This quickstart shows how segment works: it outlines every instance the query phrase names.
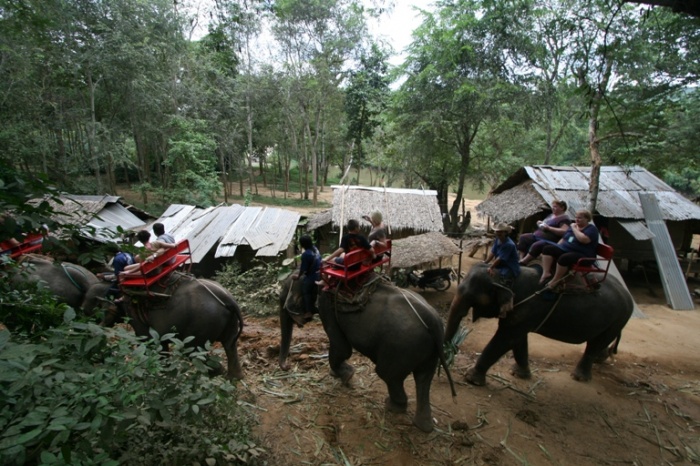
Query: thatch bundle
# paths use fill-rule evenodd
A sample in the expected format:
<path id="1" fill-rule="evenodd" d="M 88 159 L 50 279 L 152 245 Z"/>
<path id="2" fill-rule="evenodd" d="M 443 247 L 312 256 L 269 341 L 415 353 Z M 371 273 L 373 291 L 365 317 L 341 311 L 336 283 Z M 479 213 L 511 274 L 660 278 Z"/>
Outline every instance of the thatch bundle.
<path id="1" fill-rule="evenodd" d="M 490 197 L 477 205 L 476 210 L 481 214 L 489 216 L 493 222 L 504 222 L 510 224 L 514 222 L 538 213 L 549 208 L 547 204 L 533 187 L 531 182 L 525 182 L 495 196 Z"/>
<path id="2" fill-rule="evenodd" d="M 443 227 L 441 214 L 437 200 L 437 191 L 388 188 L 377 188 L 358 186 L 332 186 L 333 192 L 332 222 L 336 226 L 345 225 L 350 218 L 358 220 L 376 210 L 382 212 L 384 222 L 393 230 L 411 229 L 417 232 L 435 232 L 442 231 Z"/>
<path id="3" fill-rule="evenodd" d="M 392 268 L 409 268 L 436 261 L 440 259 L 451 259 L 454 255 L 459 254 L 460 250 L 451 239 L 439 232 L 431 232 L 413 236 L 406 238 L 392 241 L 392 249 L 391 264 Z"/>

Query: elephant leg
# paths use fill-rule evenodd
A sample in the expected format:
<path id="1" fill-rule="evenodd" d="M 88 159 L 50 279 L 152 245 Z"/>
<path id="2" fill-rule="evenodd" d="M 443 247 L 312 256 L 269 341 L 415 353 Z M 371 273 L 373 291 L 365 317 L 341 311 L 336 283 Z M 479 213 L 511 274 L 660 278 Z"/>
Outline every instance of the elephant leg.
<path id="1" fill-rule="evenodd" d="M 331 366 L 330 371 L 331 376 L 338 378 L 340 378 L 343 383 L 347 384 L 354 374 L 354 368 L 344 360 L 337 366 Z"/>
<path id="2" fill-rule="evenodd" d="M 238 339 L 235 339 L 231 342 L 227 342 L 224 347 L 227 358 L 228 364 L 227 377 L 230 379 L 234 379 L 243 380 L 243 372 L 238 355 L 237 348 Z"/>
<path id="3" fill-rule="evenodd" d="M 594 358 L 587 354 L 587 350 L 579 361 L 573 373 L 571 374 L 573 379 L 579 381 L 590 381 L 592 377 L 592 367 Z"/>
<path id="4" fill-rule="evenodd" d="M 404 387 L 404 382 L 408 374 L 407 372 L 399 371 L 393 361 L 379 361 L 375 368 L 376 373 L 386 384 L 389 396 L 385 400 L 385 407 L 389 412 L 398 413 L 405 413 L 407 409 L 408 399 Z"/>
<path id="5" fill-rule="evenodd" d="M 430 389 L 434 374 L 436 364 L 432 364 L 432 368 L 428 370 L 418 372 L 417 370 L 413 372 L 416 388 L 416 412 L 413 421 L 414 425 L 424 432 L 430 432 L 434 429 L 430 401 Z"/>
<path id="6" fill-rule="evenodd" d="M 354 370 L 351 365 L 346 362 L 352 355 L 352 346 L 338 324 L 333 315 L 329 316 L 322 313 L 321 318 L 324 329 L 329 339 L 329 363 L 331 376 L 341 379 L 343 383 L 348 383 L 354 374 Z"/>
<path id="7" fill-rule="evenodd" d="M 526 336 L 515 343 L 512 350 L 515 362 L 511 369 L 511 374 L 522 379 L 531 379 L 531 372 L 529 366 L 528 341 Z"/>
<path id="8" fill-rule="evenodd" d="M 590 381 L 592 377 L 592 366 L 594 362 L 601 362 L 608 358 L 608 347 L 620 332 L 612 329 L 588 341 L 583 355 L 576 367 L 571 375 L 576 381 Z"/>
<path id="9" fill-rule="evenodd" d="M 285 308 L 281 306 L 279 314 L 281 337 L 278 362 L 280 369 L 286 371 L 290 369 L 287 359 L 288 359 L 292 335 L 293 333 L 293 320 Z"/>
<path id="10" fill-rule="evenodd" d="M 469 369 L 465 375 L 465 380 L 471 384 L 481 386 L 485 385 L 485 379 L 488 369 L 494 364 L 508 351 L 512 349 L 509 336 L 504 332 L 500 326 L 498 330 L 484 349 L 481 355 L 474 366 Z"/>

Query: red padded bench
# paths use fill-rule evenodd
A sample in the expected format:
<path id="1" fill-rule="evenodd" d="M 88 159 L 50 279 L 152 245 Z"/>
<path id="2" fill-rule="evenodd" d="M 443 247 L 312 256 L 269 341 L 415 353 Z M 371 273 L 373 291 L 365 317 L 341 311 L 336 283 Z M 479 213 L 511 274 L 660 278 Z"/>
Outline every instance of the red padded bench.
<path id="1" fill-rule="evenodd" d="M 364 249 L 355 249 L 345 254 L 343 264 L 328 263 L 324 262 L 321 268 L 321 277 L 327 283 L 333 279 L 337 279 L 345 283 L 350 280 L 359 276 L 365 274 L 386 263 L 390 263 L 391 257 L 391 239 L 386 239 L 384 245 L 374 245 L 375 255 L 385 254 L 379 259 L 373 261 L 371 251 Z"/>
<path id="2" fill-rule="evenodd" d="M 611 246 L 601 243 L 599 243 L 596 250 L 597 259 L 587 258 L 581 258 L 571 268 L 572 271 L 581 275 L 589 288 L 604 281 L 608 273 L 610 265 L 612 261 L 614 250 Z M 590 274 L 596 274 L 596 276 L 589 277 Z"/>
<path id="3" fill-rule="evenodd" d="M 147 288 L 162 278 L 166 276 L 189 260 L 191 267 L 191 254 L 188 240 L 184 239 L 176 243 L 176 247 L 168 249 L 161 255 L 149 262 L 142 262 L 138 274 L 120 278 L 119 283 L 121 287 L 143 287 Z M 165 264 L 172 259 L 173 261 L 169 264 Z"/>
<path id="4" fill-rule="evenodd" d="M 12 259 L 15 259 L 21 255 L 39 251 L 42 249 L 43 235 L 36 233 L 26 235 L 25 240 L 17 246 L 11 246 L 8 241 L 0 243 L 0 255 L 9 254 Z"/>

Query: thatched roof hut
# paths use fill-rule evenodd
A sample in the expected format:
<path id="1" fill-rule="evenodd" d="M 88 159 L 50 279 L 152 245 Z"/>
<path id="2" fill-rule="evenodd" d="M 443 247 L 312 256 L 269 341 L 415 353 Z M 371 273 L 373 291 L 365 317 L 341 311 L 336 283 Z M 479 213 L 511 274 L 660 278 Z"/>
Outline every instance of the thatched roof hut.
<path id="1" fill-rule="evenodd" d="M 360 219 L 375 210 L 382 211 L 384 223 L 388 225 L 392 231 L 392 235 L 396 232 L 403 230 L 410 230 L 413 234 L 425 232 L 438 232 L 443 231 L 442 217 L 437 200 L 437 192 L 432 190 L 424 190 L 355 186 L 345 186 L 333 185 L 333 206 L 331 210 L 331 221 L 336 226 L 345 225 L 350 218 Z"/>
<path id="2" fill-rule="evenodd" d="M 687 249 L 690 245 L 693 233 L 700 230 L 700 208 L 644 168 L 633 167 L 601 166 L 598 200 L 595 215 L 599 227 L 603 222 L 610 233 L 611 242 L 616 250 L 616 256 L 620 257 L 628 249 L 630 257 L 639 258 L 640 249 L 646 249 L 645 259 L 654 260 L 651 247 L 645 248 L 638 242 L 650 240 L 655 235 L 646 227 L 646 221 L 639 197 L 639 193 L 652 193 L 657 200 L 662 216 L 668 227 L 677 249 Z M 520 231 L 528 231 L 534 228 L 535 221 L 548 215 L 552 201 L 558 199 L 567 202 L 570 214 L 581 208 L 585 208 L 588 201 L 590 178 L 590 167 L 527 166 L 520 169 L 490 193 L 488 198 L 475 207 L 478 213 L 489 216 L 494 222 L 504 222 L 520 226 Z"/>
<path id="3" fill-rule="evenodd" d="M 603 166 L 600 172 L 599 190 L 594 221 L 606 243 L 614 248 L 616 261 L 629 268 L 629 264 L 652 263 L 660 270 L 668 300 L 672 301 L 680 296 L 692 306 L 686 283 L 677 263 L 677 257 L 689 252 L 694 234 L 700 233 L 700 208 L 661 180 L 643 168 L 632 167 Z M 521 232 L 534 230 L 536 220 L 543 219 L 550 211 L 550 204 L 556 199 L 566 201 L 572 218 L 576 210 L 586 207 L 588 202 L 591 167 L 528 166 L 521 168 L 491 192 L 489 198 L 477 205 L 476 210 L 481 214 L 487 215 L 495 222 L 506 222 L 515 226 Z"/>
<path id="4" fill-rule="evenodd" d="M 392 241 L 392 248 L 391 265 L 392 269 L 399 268 L 410 268 L 419 266 L 423 264 L 444 260 L 451 261 L 452 257 L 460 252 L 459 247 L 449 238 L 443 234 L 438 232 L 430 232 L 401 239 Z"/>

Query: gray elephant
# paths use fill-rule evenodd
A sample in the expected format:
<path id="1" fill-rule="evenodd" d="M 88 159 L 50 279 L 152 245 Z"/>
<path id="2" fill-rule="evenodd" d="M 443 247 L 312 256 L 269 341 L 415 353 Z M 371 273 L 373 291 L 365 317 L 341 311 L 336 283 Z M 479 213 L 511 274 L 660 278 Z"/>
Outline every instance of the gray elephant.
<path id="1" fill-rule="evenodd" d="M 171 277 L 172 285 L 166 288 L 153 287 L 149 290 L 158 296 L 150 297 L 140 296 L 136 299 L 131 299 L 127 293 L 124 301 L 118 305 L 105 299 L 110 285 L 106 283 L 99 283 L 90 288 L 86 295 L 82 308 L 87 313 L 92 313 L 97 308 L 106 308 L 103 325 L 112 326 L 124 315 L 130 318 L 130 324 L 137 335 L 147 337 L 151 328 L 161 335 L 174 331 L 180 339 L 195 338 L 188 344 L 195 347 L 204 347 L 207 342 L 221 342 L 226 354 L 228 362 L 227 376 L 231 378 L 242 379 L 243 375 L 237 352 L 237 344 L 243 328 L 243 321 L 240 309 L 230 292 L 214 281 L 196 278 L 176 272 Z"/>
<path id="2" fill-rule="evenodd" d="M 480 355 L 476 363 L 466 374 L 466 381 L 476 385 L 484 385 L 487 371 L 494 364 L 508 351 L 512 350 L 515 361 L 512 372 L 516 377 L 527 378 L 531 376 L 528 359 L 528 332 L 534 332 L 549 338 L 572 344 L 587 343 L 585 350 L 571 377 L 579 381 L 590 381 L 593 362 L 601 362 L 617 350 L 622 330 L 633 313 L 633 300 L 626 288 L 614 277 L 609 274 L 598 290 L 566 294 L 541 293 L 540 274 L 533 268 L 525 267 L 510 289 L 494 283 L 489 275 L 485 264 L 476 264 L 460 285 L 451 305 L 448 317 L 445 337 L 448 341 L 454 336 L 463 317 L 472 309 L 473 321 L 483 317 L 497 318 L 505 303 L 512 299 L 514 306 L 499 322 L 497 331 Z"/>
<path id="3" fill-rule="evenodd" d="M 354 304 L 344 305 L 337 301 L 338 296 L 333 290 L 319 291 L 318 306 L 321 319 L 330 343 L 329 362 L 331 375 L 347 383 L 355 371 L 346 361 L 351 355 L 354 348 L 374 362 L 376 372 L 386 384 L 389 394 L 385 404 L 390 412 L 405 413 L 407 408 L 407 397 L 404 387 L 404 381 L 411 372 L 415 380 L 417 408 L 412 422 L 425 433 L 433 430 L 430 400 L 430 388 L 438 363 L 443 363 L 455 397 L 451 376 L 445 363 L 442 345 L 444 330 L 443 322 L 437 312 L 420 296 L 379 280 L 374 290 L 363 305 Z M 279 365 L 284 371 L 289 368 L 287 361 L 294 322 L 289 315 L 288 308 L 297 309 L 302 304 L 301 281 L 288 279 L 284 282 L 280 298 L 280 315 L 281 339 Z"/>
<path id="4" fill-rule="evenodd" d="M 49 257 L 35 254 L 31 254 L 22 257 L 17 272 L 12 278 L 16 283 L 27 282 L 44 282 L 48 288 L 56 297 L 59 302 L 67 304 L 76 310 L 80 307 L 88 290 L 94 285 L 99 283 L 99 279 L 91 272 L 82 266 L 66 262 L 58 262 Z"/>

